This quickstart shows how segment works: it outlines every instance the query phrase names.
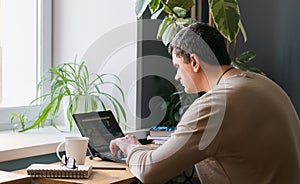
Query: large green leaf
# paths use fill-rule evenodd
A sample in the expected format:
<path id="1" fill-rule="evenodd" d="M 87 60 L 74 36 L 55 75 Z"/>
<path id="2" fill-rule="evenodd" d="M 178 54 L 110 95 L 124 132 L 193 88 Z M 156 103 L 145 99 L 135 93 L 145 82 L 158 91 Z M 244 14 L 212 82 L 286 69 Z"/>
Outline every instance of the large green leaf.
<path id="1" fill-rule="evenodd" d="M 135 12 L 138 18 L 140 18 L 146 9 L 148 5 L 151 1 L 152 0 L 136 0 L 135 5 Z"/>
<path id="2" fill-rule="evenodd" d="M 238 26 L 239 24 L 239 27 L 241 31 L 244 38 L 244 42 L 247 42 L 247 36 L 246 31 L 240 19 Z"/>
<path id="3" fill-rule="evenodd" d="M 194 0 L 168 0 L 167 3 L 168 6 L 172 9 L 176 7 L 179 7 L 185 9 L 187 11 L 189 11 L 194 5 Z"/>
<path id="4" fill-rule="evenodd" d="M 209 0 L 209 5 L 215 24 L 217 28 L 225 38 L 231 42 L 235 39 L 237 35 L 239 30 L 239 26 L 240 16 L 238 5 L 236 0 Z"/>
<path id="5" fill-rule="evenodd" d="M 161 9 L 157 11 L 153 14 L 152 13 L 151 19 L 157 19 L 159 15 L 163 12 L 164 8 L 161 8 Z"/>
<path id="6" fill-rule="evenodd" d="M 184 18 L 179 18 L 176 20 L 176 24 L 179 25 L 187 26 L 193 23 L 198 22 L 196 19 L 192 18 L 188 18 L 182 19 Z"/>
<path id="7" fill-rule="evenodd" d="M 256 56 L 255 52 L 251 51 L 247 51 L 241 54 L 241 55 L 236 58 L 236 62 L 243 63 L 247 63 L 256 57 Z"/>
<path id="8" fill-rule="evenodd" d="M 165 18 L 159 27 L 157 38 L 162 38 L 163 43 L 166 45 L 171 42 L 173 38 L 176 34 L 179 31 L 184 27 L 191 24 L 195 22 L 197 22 L 197 20 L 192 18 L 185 18 L 187 19 L 180 18 L 176 19 L 175 23 L 171 17 L 165 17 Z"/>
<path id="9" fill-rule="evenodd" d="M 162 40 L 164 44 L 165 45 L 167 46 L 172 40 L 176 34 L 178 32 L 184 27 L 180 25 L 178 25 L 175 23 L 171 23 L 166 29 L 162 36 Z"/>
<path id="10" fill-rule="evenodd" d="M 152 0 L 149 5 L 149 10 L 150 8 L 151 14 L 152 14 L 158 10 L 160 4 L 160 0 Z"/>
<path id="11" fill-rule="evenodd" d="M 165 17 L 161 24 L 160 25 L 158 30 L 157 39 L 160 39 L 164 33 L 166 29 L 173 21 L 171 17 Z"/>
<path id="12" fill-rule="evenodd" d="M 233 66 L 236 68 L 246 71 L 250 71 L 264 75 L 265 75 L 265 73 L 259 69 L 255 67 L 248 66 L 248 65 L 244 63 L 240 63 L 235 61 L 232 61 L 231 64 Z"/>
<path id="13" fill-rule="evenodd" d="M 174 7 L 173 10 L 180 18 L 184 18 L 186 15 L 186 10 L 184 8 L 178 7 Z"/>

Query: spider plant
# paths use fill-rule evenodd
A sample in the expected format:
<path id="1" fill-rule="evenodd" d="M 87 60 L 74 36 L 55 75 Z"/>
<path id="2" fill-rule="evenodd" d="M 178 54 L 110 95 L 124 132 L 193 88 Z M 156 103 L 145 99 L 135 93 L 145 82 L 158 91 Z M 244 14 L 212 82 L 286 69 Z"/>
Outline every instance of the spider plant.
<path id="1" fill-rule="evenodd" d="M 121 81 L 116 75 L 110 74 L 90 74 L 86 65 L 85 62 L 78 63 L 74 62 L 75 63 L 65 63 L 52 68 L 50 70 L 52 78 L 44 77 L 38 84 L 38 90 L 41 90 L 44 84 L 50 82 L 51 86 L 51 91 L 36 98 L 29 104 L 33 104 L 37 102 L 41 102 L 41 107 L 37 117 L 30 120 L 26 117 L 26 111 L 22 114 L 12 113 L 11 122 L 15 124 L 14 127 L 20 129 L 19 132 L 23 132 L 38 127 L 43 127 L 47 123 L 57 128 L 55 121 L 61 111 L 61 108 L 63 100 L 67 99 L 68 103 L 66 109 L 66 115 L 69 122 L 69 130 L 71 131 L 73 127 L 73 121 L 72 114 L 76 113 L 79 107 L 83 105 L 83 112 L 94 111 L 99 109 L 106 110 L 109 105 L 112 107 L 119 123 L 120 123 L 121 114 L 126 122 L 126 115 L 121 103 L 112 95 L 102 90 L 101 86 L 110 85 L 119 92 L 123 102 L 125 101 L 124 94 L 119 84 Z M 112 77 L 118 81 L 118 83 L 104 80 L 108 76 Z M 79 100 L 83 98 L 83 102 Z M 15 120 L 19 120 L 16 124 Z M 18 122 L 22 126 L 19 127 Z"/>

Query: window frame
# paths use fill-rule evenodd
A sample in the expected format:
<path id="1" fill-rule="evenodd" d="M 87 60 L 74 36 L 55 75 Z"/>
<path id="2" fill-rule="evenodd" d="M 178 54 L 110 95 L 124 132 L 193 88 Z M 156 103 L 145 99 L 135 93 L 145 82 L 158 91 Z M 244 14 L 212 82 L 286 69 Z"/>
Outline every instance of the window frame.
<path id="1" fill-rule="evenodd" d="M 41 79 L 42 76 L 46 74 L 52 66 L 52 0 L 36 0 L 38 8 L 37 9 L 39 15 L 42 15 L 37 17 L 38 27 L 38 38 L 37 45 L 38 49 L 37 56 L 37 61 L 38 65 L 37 66 L 39 69 L 36 74 L 38 79 Z M 0 131 L 7 130 L 12 130 L 13 126 L 10 122 L 11 112 L 18 113 L 23 113 L 26 108 L 28 108 L 27 114 L 29 118 L 34 116 L 38 110 L 40 106 L 36 105 L 37 106 L 28 106 L 8 107 L 4 107 L 0 108 Z M 49 92 L 51 88 L 50 84 L 45 84 L 42 89 L 41 93 L 43 94 Z"/>

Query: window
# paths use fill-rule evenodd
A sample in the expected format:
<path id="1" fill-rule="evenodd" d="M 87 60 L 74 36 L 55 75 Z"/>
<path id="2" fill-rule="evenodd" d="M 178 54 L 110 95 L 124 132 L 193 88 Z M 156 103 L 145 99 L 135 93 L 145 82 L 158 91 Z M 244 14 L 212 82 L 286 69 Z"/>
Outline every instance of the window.
<path id="1" fill-rule="evenodd" d="M 23 112 L 24 108 L 38 95 L 36 91 L 36 85 L 45 71 L 48 71 L 51 66 L 51 10 L 52 0 L 0 0 L 0 83 L 0 130 L 9 129 L 11 125 L 9 124 L 10 112 Z M 43 91 L 49 90 L 50 86 L 44 86 Z M 37 108 L 39 104 L 35 104 L 33 108 Z M 30 109 L 28 114 L 30 117 L 30 111 L 35 109 Z"/>

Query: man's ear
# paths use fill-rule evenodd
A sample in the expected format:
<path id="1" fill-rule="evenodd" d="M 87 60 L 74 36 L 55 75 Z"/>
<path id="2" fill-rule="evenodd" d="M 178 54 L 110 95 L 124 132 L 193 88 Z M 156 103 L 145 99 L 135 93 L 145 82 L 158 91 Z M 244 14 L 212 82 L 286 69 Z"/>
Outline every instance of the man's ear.
<path id="1" fill-rule="evenodd" d="M 190 62 L 194 72 L 198 72 L 201 68 L 200 64 L 200 60 L 198 56 L 195 54 L 191 54 L 190 57 Z"/>

